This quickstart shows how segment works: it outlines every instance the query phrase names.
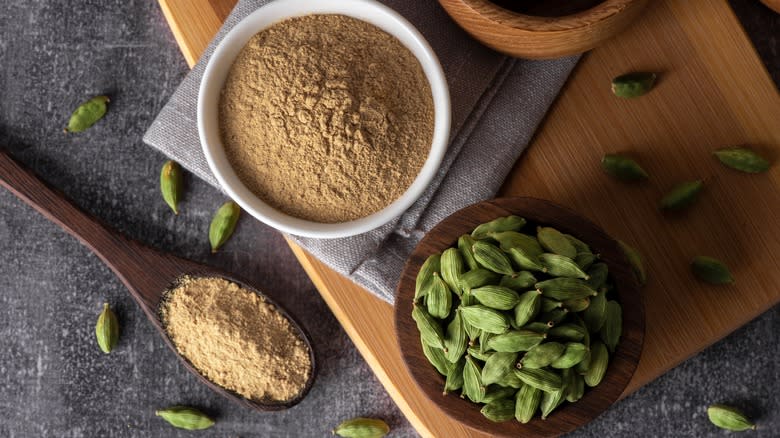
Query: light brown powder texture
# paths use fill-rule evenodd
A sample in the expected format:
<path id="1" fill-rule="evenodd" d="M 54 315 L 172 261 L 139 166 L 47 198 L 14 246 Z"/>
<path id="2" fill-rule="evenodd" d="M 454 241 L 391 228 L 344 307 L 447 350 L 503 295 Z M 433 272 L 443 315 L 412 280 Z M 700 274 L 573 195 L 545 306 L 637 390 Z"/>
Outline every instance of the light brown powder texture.
<path id="1" fill-rule="evenodd" d="M 282 21 L 255 35 L 242 50 L 231 68 L 222 91 L 219 106 L 221 138 L 229 161 L 243 183 L 254 193 L 275 208 L 295 217 L 326 223 L 343 222 L 367 216 L 384 208 L 402 195 L 415 179 L 429 152 L 433 133 L 434 111 L 431 88 L 419 62 L 396 38 L 368 23 L 342 15 L 311 15 Z"/>
<path id="2" fill-rule="evenodd" d="M 171 340 L 179 352 L 207 379 L 248 399 L 259 401 L 282 402 L 292 400 L 302 391 L 311 373 L 311 362 L 309 349 L 289 320 L 280 313 L 260 296 L 234 283 L 221 278 L 205 277 L 197 278 L 185 277 L 174 289 L 167 293 L 161 309 L 162 321 Z"/>

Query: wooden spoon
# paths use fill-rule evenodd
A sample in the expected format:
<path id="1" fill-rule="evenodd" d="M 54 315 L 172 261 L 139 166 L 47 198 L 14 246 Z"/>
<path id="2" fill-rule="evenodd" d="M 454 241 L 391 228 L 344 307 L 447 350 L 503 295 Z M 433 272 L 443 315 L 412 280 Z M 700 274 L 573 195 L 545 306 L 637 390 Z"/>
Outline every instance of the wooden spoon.
<path id="1" fill-rule="evenodd" d="M 245 281 L 213 268 L 152 249 L 128 238 L 102 224 L 67 200 L 63 194 L 49 187 L 32 173 L 14 160 L 5 152 L 0 149 L 0 184 L 73 236 L 90 249 L 119 277 L 148 318 L 160 333 L 168 346 L 180 357 L 187 369 L 213 390 L 238 404 L 261 411 L 273 411 L 286 409 L 295 405 L 303 399 L 312 386 L 317 370 L 314 353 L 309 336 L 302 327 L 285 309 Z M 202 376 L 185 358 L 180 355 L 170 340 L 158 317 L 158 307 L 164 292 L 184 275 L 199 277 L 222 277 L 254 292 L 263 297 L 291 322 L 309 349 L 312 367 L 309 379 L 297 397 L 287 402 L 268 402 L 249 400 L 214 383 Z"/>

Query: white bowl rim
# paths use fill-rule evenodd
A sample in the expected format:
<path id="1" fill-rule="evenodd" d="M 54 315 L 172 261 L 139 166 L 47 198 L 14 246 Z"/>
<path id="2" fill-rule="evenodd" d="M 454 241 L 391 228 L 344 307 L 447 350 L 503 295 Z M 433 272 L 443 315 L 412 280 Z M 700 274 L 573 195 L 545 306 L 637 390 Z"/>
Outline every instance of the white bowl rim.
<path id="1" fill-rule="evenodd" d="M 200 142 L 210 169 L 226 194 L 252 216 L 282 232 L 304 237 L 335 238 L 352 236 L 378 228 L 402 214 L 422 195 L 438 172 L 449 142 L 451 119 L 450 96 L 444 72 L 433 50 L 417 29 L 396 11 L 374 0 L 275 0 L 259 8 L 236 24 L 218 44 L 205 69 L 198 93 L 197 119 Z M 413 182 L 401 196 L 381 210 L 363 218 L 341 223 L 322 223 L 301 219 L 284 213 L 269 205 L 249 190 L 236 175 L 224 152 L 219 133 L 217 102 L 228 71 L 238 53 L 253 35 L 284 19 L 312 14 L 341 14 L 369 22 L 395 37 L 415 55 L 424 71 L 433 95 L 434 111 L 434 128 L 429 155 Z"/>

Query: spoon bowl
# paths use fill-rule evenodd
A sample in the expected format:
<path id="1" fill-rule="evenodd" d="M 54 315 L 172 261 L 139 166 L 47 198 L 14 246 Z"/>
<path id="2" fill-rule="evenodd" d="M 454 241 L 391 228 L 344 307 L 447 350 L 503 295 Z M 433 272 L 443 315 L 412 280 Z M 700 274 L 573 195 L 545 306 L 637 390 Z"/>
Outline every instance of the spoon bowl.
<path id="1" fill-rule="evenodd" d="M 248 282 L 221 270 L 155 250 L 128 238 L 104 225 L 72 204 L 63 194 L 48 186 L 30 171 L 14 160 L 5 152 L 0 149 L 0 184 L 91 249 L 120 279 L 169 347 L 180 358 L 187 369 L 213 390 L 237 404 L 260 411 L 275 411 L 287 409 L 297 404 L 307 395 L 315 380 L 317 369 L 314 352 L 309 335 L 288 311 Z M 270 402 L 247 399 L 208 380 L 185 358 L 180 354 L 169 338 L 158 314 L 160 304 L 166 291 L 172 288 L 182 276 L 199 277 L 221 277 L 261 296 L 289 321 L 308 348 L 311 364 L 310 376 L 301 391 L 294 399 L 282 402 Z"/>

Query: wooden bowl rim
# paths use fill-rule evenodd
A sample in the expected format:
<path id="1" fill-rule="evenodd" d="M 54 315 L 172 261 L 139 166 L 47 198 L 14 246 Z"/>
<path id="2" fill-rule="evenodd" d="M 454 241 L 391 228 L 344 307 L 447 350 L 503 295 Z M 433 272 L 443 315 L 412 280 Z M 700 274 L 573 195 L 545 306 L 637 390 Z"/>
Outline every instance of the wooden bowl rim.
<path id="1" fill-rule="evenodd" d="M 619 399 L 635 372 L 643 346 L 645 326 L 644 309 L 640 287 L 628 261 L 616 241 L 598 226 L 571 210 L 546 200 L 527 197 L 509 197 L 483 201 L 464 208 L 445 218 L 425 235 L 407 260 L 397 289 L 394 319 L 397 343 L 405 366 L 417 386 L 426 397 L 455 422 L 493 436 L 521 436 L 538 437 L 555 436 L 570 432 L 594 419 Z M 423 355 L 418 332 L 411 315 L 415 278 L 420 266 L 433 251 L 440 251 L 455 244 L 458 236 L 471 231 L 475 226 L 489 219 L 514 214 L 525 217 L 531 222 L 553 226 L 581 238 L 601 254 L 602 260 L 609 265 L 623 311 L 623 335 L 611 359 L 603 381 L 595 388 L 587 388 L 584 397 L 576 403 L 568 403 L 554 412 L 545 421 L 536 416 L 530 423 L 522 424 L 514 420 L 501 423 L 493 423 L 482 416 L 476 405 L 453 394 L 442 395 L 444 379 L 427 361 Z M 578 224 L 576 231 L 549 218 L 550 214 L 555 214 L 560 222 L 571 221 Z M 593 235 L 588 239 L 580 237 L 587 233 Z"/>
<path id="2" fill-rule="evenodd" d="M 608 19 L 619 14 L 638 0 L 606 0 L 588 9 L 577 13 L 556 17 L 546 17 L 523 14 L 506 9 L 488 0 L 455 0 L 465 4 L 485 20 L 518 29 L 541 33 L 552 32 L 564 32 L 593 26 L 597 23 Z"/>

